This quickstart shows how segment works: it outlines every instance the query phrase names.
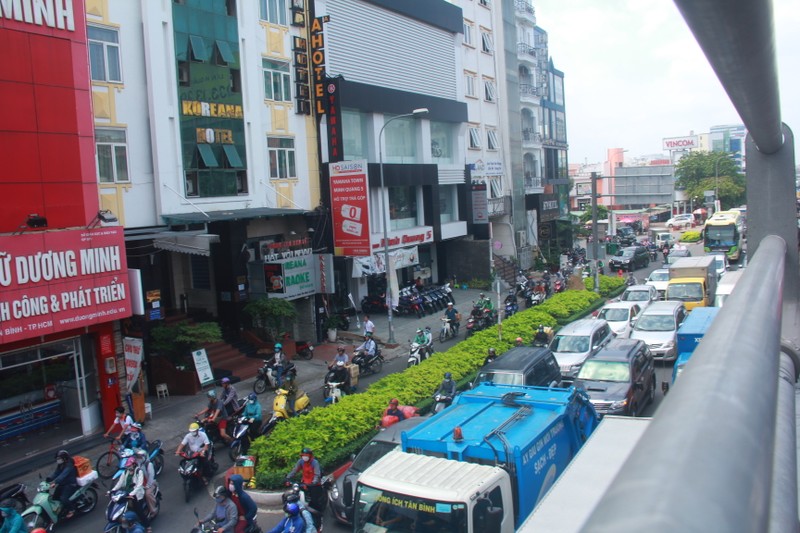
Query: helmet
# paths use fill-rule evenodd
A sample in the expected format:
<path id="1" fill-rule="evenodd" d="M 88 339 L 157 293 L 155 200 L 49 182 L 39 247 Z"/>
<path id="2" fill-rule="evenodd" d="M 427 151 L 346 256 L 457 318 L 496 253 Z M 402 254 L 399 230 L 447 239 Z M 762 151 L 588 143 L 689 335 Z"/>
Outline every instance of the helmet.
<path id="1" fill-rule="evenodd" d="M 148 457 L 148 453 L 145 450 L 141 449 L 137 449 L 134 454 L 136 458 L 146 459 Z"/>
<path id="2" fill-rule="evenodd" d="M 126 522 L 131 523 L 136 523 L 138 520 L 138 516 L 136 512 L 132 511 L 126 511 L 123 515 L 122 519 Z"/>
<path id="3" fill-rule="evenodd" d="M 341 345 L 337 347 L 337 352 L 343 352 L 345 351 L 345 347 Z"/>
<path id="4" fill-rule="evenodd" d="M 336 362 L 336 366 L 339 367 L 344 367 L 345 365 L 344 361 L 340 360 Z"/>
<path id="5" fill-rule="evenodd" d="M 451 372 L 446 372 L 444 375 L 444 379 L 450 380 L 451 378 L 452 380 L 452 376 Z"/>
<path id="6" fill-rule="evenodd" d="M 291 516 L 296 516 L 298 515 L 300 510 L 298 505 L 299 504 L 291 502 L 293 503 L 286 503 L 283 510 Z"/>
<path id="7" fill-rule="evenodd" d="M 274 345 L 274 349 L 277 350 L 278 350 L 282 349 L 282 345 L 281 343 L 277 343 Z"/>
<path id="8" fill-rule="evenodd" d="M 198 431 L 200 428 L 199 424 L 195 422 L 194 422 L 189 425 L 189 431 Z"/>
<path id="9" fill-rule="evenodd" d="M 544 327 L 543 324 L 540 324 L 538 328 L 539 331 L 542 332 L 544 331 Z"/>
<path id="10" fill-rule="evenodd" d="M 394 398 L 390 400 L 389 404 L 392 405 L 399 405 L 399 400 L 396 398 Z"/>
<path id="11" fill-rule="evenodd" d="M 372 336 L 372 332 L 366 332 L 365 335 L 366 337 L 370 337 Z"/>
<path id="12" fill-rule="evenodd" d="M 416 331 L 417 334 L 419 334 L 423 333 L 423 329 L 422 328 L 418 328 Z"/>
<path id="13" fill-rule="evenodd" d="M 517 342 L 521 342 L 519 343 L 523 342 L 523 339 L 521 337 L 517 337 L 515 340 Z"/>
<path id="14" fill-rule="evenodd" d="M 301 451 L 301 455 L 305 454 L 312 455 L 313 453 L 312 449 L 308 447 L 304 447 Z"/>
<path id="15" fill-rule="evenodd" d="M 230 379 L 227 377 L 225 377 L 221 379 L 222 384 L 226 384 L 230 383 Z"/>
<path id="16" fill-rule="evenodd" d="M 41 528 L 36 528 L 32 530 L 31 533 L 47 533 L 47 531 L 45 529 Z"/>
<path id="17" fill-rule="evenodd" d="M 289 492 L 284 493 L 283 498 L 285 503 L 294 503 L 298 502 L 300 498 L 299 495 L 291 491 L 287 491 Z"/>
<path id="18" fill-rule="evenodd" d="M 216 391 L 213 389 L 208 391 L 207 396 L 208 398 L 212 398 L 212 399 L 216 398 Z"/>
<path id="19" fill-rule="evenodd" d="M 448 302 L 447 306 L 450 307 L 452 307 L 454 304 L 452 302 Z"/>
<path id="20" fill-rule="evenodd" d="M 248 396 L 248 400 L 252 401 L 256 401 L 257 399 L 257 395 L 255 392 L 251 392 Z"/>
<path id="21" fill-rule="evenodd" d="M 485 296 L 485 295 L 482 291 L 480 294 L 481 299 L 482 298 L 486 297 Z"/>
<path id="22" fill-rule="evenodd" d="M 125 469 L 126 468 L 129 468 L 135 466 L 137 464 L 134 458 L 132 457 L 128 457 L 130 458 L 127 458 L 124 464 Z"/>
<path id="23" fill-rule="evenodd" d="M 213 495 L 215 498 L 220 497 L 228 497 L 229 493 L 227 489 L 223 486 L 217 486 L 214 491 Z"/>
<path id="24" fill-rule="evenodd" d="M 123 458 L 121 459 L 132 457 L 134 454 L 134 450 L 130 448 L 124 448 L 120 453 L 120 458 Z"/>
<path id="25" fill-rule="evenodd" d="M 56 459 L 62 459 L 66 461 L 70 459 L 70 455 L 67 451 L 62 449 L 57 452 L 55 456 Z"/>

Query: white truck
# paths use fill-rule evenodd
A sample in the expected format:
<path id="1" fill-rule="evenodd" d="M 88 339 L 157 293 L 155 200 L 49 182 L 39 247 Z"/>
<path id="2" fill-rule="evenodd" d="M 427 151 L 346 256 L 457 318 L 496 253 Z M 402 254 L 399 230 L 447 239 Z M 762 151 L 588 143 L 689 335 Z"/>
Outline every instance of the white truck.
<path id="1" fill-rule="evenodd" d="M 714 256 L 697 256 L 695 257 L 683 257 L 669 265 L 669 280 L 665 294 L 665 300 L 678 300 L 684 302 L 687 311 L 699 306 L 712 306 L 716 289 L 717 279 L 715 261 Z"/>

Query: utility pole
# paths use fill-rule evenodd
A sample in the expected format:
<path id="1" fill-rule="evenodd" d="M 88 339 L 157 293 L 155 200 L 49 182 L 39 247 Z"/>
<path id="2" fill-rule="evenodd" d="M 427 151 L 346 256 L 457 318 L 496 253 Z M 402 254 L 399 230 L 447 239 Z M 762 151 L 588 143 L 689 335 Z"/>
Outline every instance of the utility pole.
<path id="1" fill-rule="evenodd" d="M 598 176 L 596 172 L 591 172 L 591 185 L 592 207 L 592 243 L 593 259 L 594 263 L 593 267 L 594 285 L 594 292 L 599 293 L 599 284 L 598 261 L 599 250 L 598 219 L 598 214 L 597 197 L 598 199 L 597 184 Z"/>

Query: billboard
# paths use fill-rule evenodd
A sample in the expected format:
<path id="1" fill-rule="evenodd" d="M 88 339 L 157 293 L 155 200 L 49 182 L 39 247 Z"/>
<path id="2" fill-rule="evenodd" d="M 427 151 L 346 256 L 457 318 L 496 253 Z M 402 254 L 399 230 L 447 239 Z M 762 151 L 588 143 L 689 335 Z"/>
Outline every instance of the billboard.
<path id="1" fill-rule="evenodd" d="M 667 151 L 690 150 L 699 148 L 699 140 L 698 136 L 687 136 L 683 137 L 665 138 L 662 141 L 662 146 L 663 150 Z"/>
<path id="2" fill-rule="evenodd" d="M 122 227 L 97 227 L 99 228 L 32 233 L 0 237 L 0 343 L 6 343 L 121 319 L 131 316 L 131 300 Z"/>
<path id="3" fill-rule="evenodd" d="M 369 200 L 369 191 L 367 175 L 367 160 L 356 160 L 354 161 L 338 162 L 329 164 L 332 218 L 333 222 L 334 255 L 338 256 L 361 257 L 370 255 Z"/>
<path id="4" fill-rule="evenodd" d="M 275 297 L 290 300 L 315 294 L 316 290 L 316 278 L 315 267 L 317 263 L 313 254 L 309 254 L 270 262 L 263 265 L 266 290 L 270 297 Z"/>

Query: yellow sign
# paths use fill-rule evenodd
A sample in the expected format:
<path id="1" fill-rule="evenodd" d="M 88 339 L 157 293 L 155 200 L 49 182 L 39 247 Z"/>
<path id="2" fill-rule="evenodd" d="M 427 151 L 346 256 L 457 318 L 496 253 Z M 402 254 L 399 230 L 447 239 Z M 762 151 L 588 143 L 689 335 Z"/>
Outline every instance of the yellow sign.
<path id="1" fill-rule="evenodd" d="M 191 116 L 217 117 L 226 118 L 243 118 L 243 109 L 241 105 L 229 104 L 221 104 L 197 101 L 184 100 L 182 103 L 182 115 Z"/>
<path id="2" fill-rule="evenodd" d="M 196 142 L 199 143 L 215 144 L 213 143 L 228 144 L 233 144 L 234 142 L 232 136 L 232 130 L 226 129 L 196 128 Z"/>

